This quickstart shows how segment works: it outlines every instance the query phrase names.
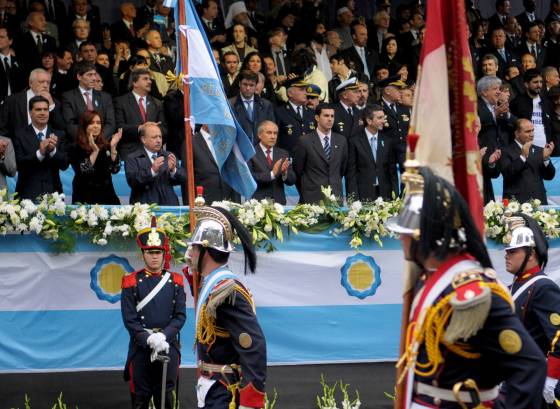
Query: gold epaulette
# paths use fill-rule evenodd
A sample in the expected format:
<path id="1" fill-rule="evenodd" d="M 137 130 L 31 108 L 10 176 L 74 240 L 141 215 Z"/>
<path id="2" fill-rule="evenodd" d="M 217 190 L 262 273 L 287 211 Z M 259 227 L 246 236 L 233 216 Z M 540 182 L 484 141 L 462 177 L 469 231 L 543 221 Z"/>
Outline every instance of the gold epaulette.
<path id="1" fill-rule="evenodd" d="M 453 290 L 428 309 L 421 328 L 409 327 L 409 331 L 414 330 L 413 340 L 419 344 L 425 343 L 427 362 L 416 362 L 415 372 L 421 376 L 432 376 L 444 361 L 439 344 L 444 345 L 450 351 L 466 359 L 480 359 L 480 353 L 474 352 L 471 347 L 466 341 L 473 336 L 483 327 L 491 309 L 493 293 L 508 302 L 513 309 L 513 303 L 508 291 L 503 285 L 496 281 L 496 273 L 490 269 L 484 270 L 471 270 L 457 273 L 453 279 L 452 284 Z"/>
<path id="2" fill-rule="evenodd" d="M 217 308 L 226 301 L 234 306 L 237 293 L 241 294 L 249 303 L 255 313 L 255 306 L 251 296 L 247 290 L 239 283 L 232 279 L 226 279 L 218 284 L 212 291 L 205 305 L 201 306 L 200 316 L 196 330 L 196 338 L 198 342 L 209 346 L 213 344 L 217 337 L 229 337 L 230 335 L 227 330 L 216 325 L 216 317 Z"/>

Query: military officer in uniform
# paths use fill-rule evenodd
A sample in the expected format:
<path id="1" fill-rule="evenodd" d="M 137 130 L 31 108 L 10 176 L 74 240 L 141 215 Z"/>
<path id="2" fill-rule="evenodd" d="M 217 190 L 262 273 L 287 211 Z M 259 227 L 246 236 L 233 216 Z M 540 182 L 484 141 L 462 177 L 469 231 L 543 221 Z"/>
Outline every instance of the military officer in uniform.
<path id="1" fill-rule="evenodd" d="M 359 84 L 357 77 L 352 77 L 336 86 L 336 90 L 338 101 L 334 106 L 335 112 L 333 131 L 346 137 L 347 141 L 353 135 L 359 132 L 363 126 L 362 114 L 357 107 L 357 104 L 360 97 Z"/>
<path id="2" fill-rule="evenodd" d="M 287 150 L 291 154 L 301 135 L 308 133 L 315 130 L 314 111 L 307 107 L 307 91 L 308 84 L 305 83 L 301 77 L 296 77 L 285 82 L 285 86 L 287 91 L 288 101 L 285 105 L 278 106 L 275 111 L 276 121 L 279 129 L 278 140 L 278 146 L 283 149 Z"/>
<path id="3" fill-rule="evenodd" d="M 133 409 L 148 409 L 152 397 L 157 408 L 161 407 L 161 396 L 162 378 L 164 365 L 162 360 L 167 360 L 165 408 L 172 409 L 172 392 L 175 388 L 180 360 L 180 352 L 179 333 L 186 320 L 185 294 L 182 274 L 169 271 L 169 262 L 171 258 L 168 241 L 164 231 L 156 226 L 156 218 L 152 217 L 152 227 L 140 231 L 137 236 L 137 243 L 142 251 L 142 256 L 145 264 L 144 268 L 123 277 L 122 286 L 121 307 L 124 324 L 130 335 L 128 354 L 124 372 L 125 381 L 130 381 L 130 387 Z"/>
<path id="4" fill-rule="evenodd" d="M 465 201 L 450 183 L 434 174 L 427 168 L 419 168 L 416 161 L 408 160 L 404 179 L 407 184 L 407 196 L 400 214 L 388 222 L 387 228 L 400 235 L 405 258 L 410 264 L 408 283 L 413 295 L 406 330 L 406 347 L 398 364 L 403 370 L 397 381 L 404 384 L 398 393 L 406 408 L 532 408 L 539 407 L 546 373 L 544 356 L 515 314 L 513 302 L 506 287 L 498 281 L 482 238 L 475 226 Z M 501 402 L 498 398 L 499 386 L 503 381 L 507 384 L 508 392 Z"/>
<path id="5" fill-rule="evenodd" d="M 233 244 L 234 234 L 239 238 L 245 255 L 245 271 L 254 272 L 256 267 L 256 256 L 250 234 L 234 216 L 223 208 L 199 206 L 194 209 L 196 220 L 196 226 L 190 241 L 190 265 L 202 282 L 196 307 L 196 350 L 200 376 L 197 383 L 198 407 L 206 409 L 251 408 L 264 408 L 265 385 L 267 360 L 265 339 L 256 315 L 255 305 L 249 291 L 238 279 L 228 266 L 229 255 L 234 249 Z"/>
<path id="6" fill-rule="evenodd" d="M 537 222 L 529 216 L 519 213 L 506 219 L 506 224 L 510 230 L 506 238 L 508 242 L 505 251 L 506 270 L 514 276 L 514 281 L 510 288 L 515 305 L 516 313 L 523 324 L 547 358 L 547 376 L 543 393 L 544 401 L 543 408 L 555 402 L 555 390 L 560 378 L 560 345 L 558 341 L 560 337 L 560 289 L 556 283 L 544 273 L 544 269 L 548 260 L 548 244 L 544 235 Z"/>
<path id="7" fill-rule="evenodd" d="M 401 95 L 400 91 L 407 85 L 400 80 L 400 76 L 396 75 L 379 82 L 378 86 L 381 90 L 382 95 L 380 102 L 386 115 L 386 130 L 391 133 L 395 143 L 397 154 L 397 159 L 400 173 L 404 172 L 404 165 L 406 154 L 407 140 L 407 136 L 409 128 L 410 118 L 410 109 L 400 103 Z"/>

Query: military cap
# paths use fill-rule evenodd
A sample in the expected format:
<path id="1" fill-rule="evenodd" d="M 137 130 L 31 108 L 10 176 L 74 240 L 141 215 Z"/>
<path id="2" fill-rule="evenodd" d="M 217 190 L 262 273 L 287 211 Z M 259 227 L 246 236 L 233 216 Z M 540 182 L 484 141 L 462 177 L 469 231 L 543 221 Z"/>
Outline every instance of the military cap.
<path id="1" fill-rule="evenodd" d="M 306 89 L 307 96 L 310 97 L 316 98 L 320 97 L 322 91 L 320 87 L 314 84 L 309 84 Z"/>
<path id="2" fill-rule="evenodd" d="M 304 80 L 302 76 L 298 76 L 291 79 L 286 80 L 284 83 L 285 88 L 287 89 L 291 87 L 297 87 L 301 88 L 309 86 L 308 85 Z"/>
<path id="3" fill-rule="evenodd" d="M 336 87 L 336 92 L 339 93 L 346 90 L 353 90 L 358 89 L 358 80 L 356 77 L 352 77 L 344 81 Z"/>
<path id="4" fill-rule="evenodd" d="M 404 83 L 401 79 L 400 75 L 394 75 L 378 82 L 377 85 L 378 87 L 383 88 L 390 86 L 393 86 L 402 89 L 406 87 L 406 83 Z"/>

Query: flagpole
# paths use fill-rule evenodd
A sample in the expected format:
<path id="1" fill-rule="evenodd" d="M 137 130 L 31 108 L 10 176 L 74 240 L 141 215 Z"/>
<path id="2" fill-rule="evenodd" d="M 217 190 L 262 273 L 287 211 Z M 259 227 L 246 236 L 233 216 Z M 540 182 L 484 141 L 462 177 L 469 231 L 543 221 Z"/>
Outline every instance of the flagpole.
<path id="1" fill-rule="evenodd" d="M 181 60 L 181 65 L 184 76 L 182 81 L 184 109 L 185 151 L 185 164 L 187 176 L 186 181 L 186 189 L 188 196 L 190 229 L 193 233 L 195 226 L 195 222 L 193 209 L 195 204 L 194 169 L 192 139 L 191 114 L 190 103 L 190 88 L 188 58 L 188 42 L 187 40 L 188 30 L 182 31 L 178 30 L 179 39 L 180 44 L 178 56 Z M 178 26 L 187 26 L 186 16 L 185 3 L 192 0 L 178 0 L 177 3 L 179 18 Z M 193 291 L 194 305 L 196 305 L 198 298 L 198 275 L 193 273 Z"/>

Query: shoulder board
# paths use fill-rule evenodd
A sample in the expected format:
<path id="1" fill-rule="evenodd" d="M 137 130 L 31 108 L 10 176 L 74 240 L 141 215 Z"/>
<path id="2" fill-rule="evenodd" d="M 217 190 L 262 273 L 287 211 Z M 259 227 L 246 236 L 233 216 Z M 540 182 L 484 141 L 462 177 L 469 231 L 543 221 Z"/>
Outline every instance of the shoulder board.
<path id="1" fill-rule="evenodd" d="M 228 299 L 235 291 L 237 282 L 233 279 L 226 279 L 219 282 L 212 290 L 208 298 L 206 305 L 206 313 L 211 316 L 215 318 L 216 316 L 216 309 Z"/>
<path id="2" fill-rule="evenodd" d="M 180 273 L 173 272 L 172 274 L 173 278 L 173 282 L 178 285 L 183 286 L 184 286 L 184 280 L 183 275 L 179 274 Z"/>
<path id="3" fill-rule="evenodd" d="M 122 281 L 122 289 L 129 288 L 133 287 L 137 285 L 137 271 L 133 272 L 133 273 L 123 276 Z"/>
<path id="4" fill-rule="evenodd" d="M 451 293 L 449 302 L 453 312 L 446 330 L 444 340 L 452 344 L 461 339 L 466 340 L 475 335 L 483 326 L 490 311 L 492 300 L 492 291 L 485 281 L 481 270 L 468 270 L 466 271 L 458 272 L 454 277 L 452 281 L 453 292 Z"/>

